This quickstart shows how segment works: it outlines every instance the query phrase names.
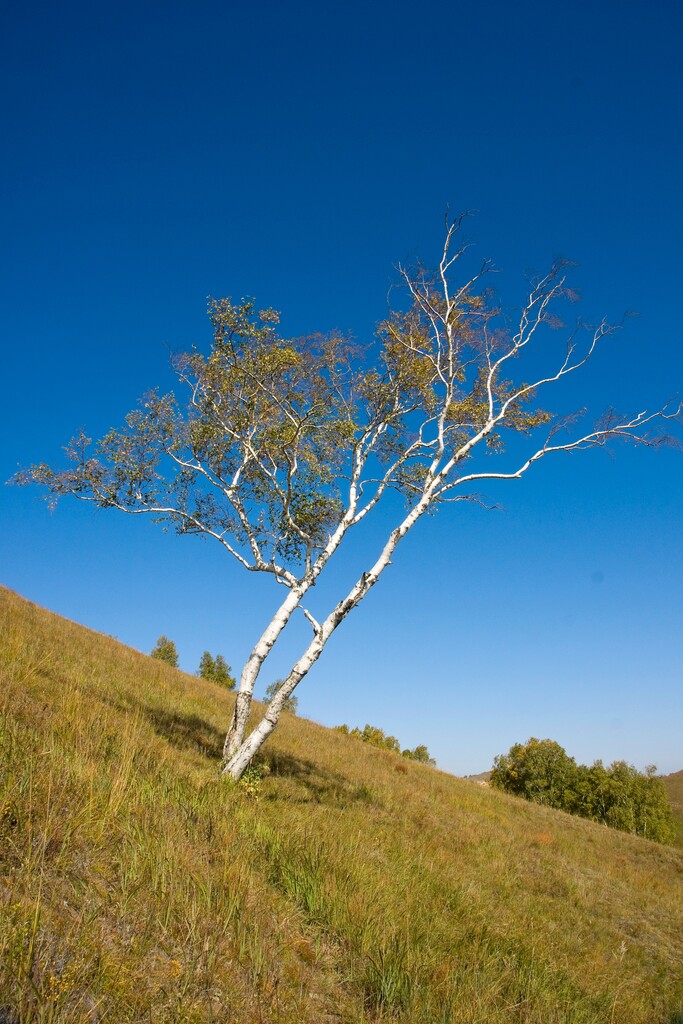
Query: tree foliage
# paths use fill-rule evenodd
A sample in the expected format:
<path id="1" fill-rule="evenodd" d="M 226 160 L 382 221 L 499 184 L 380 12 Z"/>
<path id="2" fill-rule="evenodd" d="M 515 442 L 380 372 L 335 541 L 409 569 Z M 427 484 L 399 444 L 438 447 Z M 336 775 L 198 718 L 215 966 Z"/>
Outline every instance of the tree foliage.
<path id="1" fill-rule="evenodd" d="M 576 781 L 577 764 L 559 744 L 548 739 L 542 741 L 532 737 L 527 743 L 513 745 L 507 755 L 501 755 L 495 758 L 491 781 L 493 786 L 535 802 L 566 810 L 573 808 L 575 800 L 574 785 Z"/>
<path id="2" fill-rule="evenodd" d="M 643 773 L 623 761 L 617 761 L 607 768 L 599 760 L 590 767 L 577 764 L 558 743 L 548 739 L 542 740 L 532 738 L 525 744 L 514 744 L 507 754 L 496 756 L 490 784 L 502 790 L 548 806 L 591 819 L 612 827 L 664 843 L 672 843 L 675 832 L 673 815 L 664 784 L 656 775 L 656 768 L 650 765 Z"/>
<path id="3" fill-rule="evenodd" d="M 547 456 L 603 446 L 613 438 L 651 445 L 666 439 L 649 432 L 655 420 L 677 418 L 680 408 L 621 415 L 611 411 L 581 429 L 573 419 L 552 418 L 538 393 L 578 371 L 617 328 L 603 322 L 589 329 L 579 324 L 560 332 L 559 353 L 553 342 L 561 325 L 553 307 L 574 297 L 567 283 L 568 263 L 557 260 L 548 273 L 532 281 L 514 328 L 485 284 L 489 263 L 455 283 L 452 278 L 469 247 L 456 245 L 463 218 L 448 223 L 440 261 L 435 270 L 398 268 L 404 296 L 359 348 L 339 333 L 292 338 L 279 333 L 279 314 L 250 300 L 215 299 L 208 305 L 214 340 L 206 353 L 195 349 L 173 358 L 182 396 L 150 391 L 119 429 L 111 430 L 95 445 L 82 433 L 67 448 L 69 467 L 57 470 L 42 462 L 17 475 L 17 481 L 44 484 L 53 503 L 66 493 L 99 506 L 150 517 L 180 533 L 209 537 L 246 570 L 268 574 L 287 594 L 254 645 L 242 669 L 233 717 L 224 745 L 224 770 L 237 779 L 271 732 L 297 686 L 315 664 L 333 633 L 379 581 L 401 541 L 425 514 L 461 501 L 483 503 L 478 490 L 484 481 L 517 480 Z M 322 617 L 315 617 L 305 598 L 344 541 L 392 493 L 400 494 L 405 504 L 350 591 L 342 591 Z M 249 731 L 252 700 L 259 673 L 293 614 L 304 614 L 312 633 L 257 726 Z M 526 380 L 518 365 L 537 342 L 549 368 Z"/>
<path id="4" fill-rule="evenodd" d="M 164 635 L 158 638 L 150 656 L 165 662 L 175 668 L 178 667 L 179 660 L 176 648 L 175 643 Z"/>
<path id="5" fill-rule="evenodd" d="M 209 651 L 204 651 L 201 657 L 198 672 L 197 674 L 202 678 L 212 681 L 230 690 L 234 689 L 236 685 L 236 679 L 232 676 L 230 667 L 221 654 L 217 654 L 215 658 L 211 655 Z"/>

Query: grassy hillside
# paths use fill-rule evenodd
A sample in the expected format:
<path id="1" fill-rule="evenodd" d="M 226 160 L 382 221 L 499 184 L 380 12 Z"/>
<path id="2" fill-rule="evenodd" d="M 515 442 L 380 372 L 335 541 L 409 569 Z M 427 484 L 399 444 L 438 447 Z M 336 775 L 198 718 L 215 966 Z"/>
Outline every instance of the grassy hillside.
<path id="1" fill-rule="evenodd" d="M 17 1024 L 40 1022 L 219 1022 L 223 1024 L 318 1024 L 401 1021 L 412 1024 L 672 1024 L 683 1021 L 683 854 L 471 784 L 288 715 L 267 752 L 270 771 L 257 794 L 218 779 L 216 767 L 232 696 L 0 590 L 0 673 L 3 710 L 0 733 L 0 1020 Z"/>

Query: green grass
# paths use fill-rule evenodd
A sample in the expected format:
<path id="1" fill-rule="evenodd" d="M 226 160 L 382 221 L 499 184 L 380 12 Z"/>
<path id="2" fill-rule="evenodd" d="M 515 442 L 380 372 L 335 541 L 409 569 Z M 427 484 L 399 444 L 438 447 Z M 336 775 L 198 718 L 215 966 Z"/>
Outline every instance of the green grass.
<path id="1" fill-rule="evenodd" d="M 683 853 L 479 787 L 288 715 L 264 752 L 268 772 L 248 788 L 219 779 L 217 764 L 233 697 L 219 687 L 177 671 L 0 590 L 0 1020 L 18 1022 L 293 1024 L 397 1022 L 428 1024 L 668 1024 L 683 1021 Z"/>

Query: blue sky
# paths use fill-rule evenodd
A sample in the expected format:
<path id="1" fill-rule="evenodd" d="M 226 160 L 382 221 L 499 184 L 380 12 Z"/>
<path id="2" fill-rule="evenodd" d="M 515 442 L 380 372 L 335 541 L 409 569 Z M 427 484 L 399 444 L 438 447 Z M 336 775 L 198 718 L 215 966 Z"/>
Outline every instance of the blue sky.
<path id="1" fill-rule="evenodd" d="M 683 210 L 681 15 L 678 6 L 610 2 L 563 5 L 495 2 L 486 5 L 385 3 L 221 4 L 13 5 L 0 33 L 2 238 L 0 275 L 3 370 L 2 479 L 32 461 L 60 462 L 62 445 L 82 426 L 96 437 L 122 420 L 148 386 L 171 386 L 168 352 L 209 340 L 206 295 L 250 295 L 283 311 L 283 329 L 292 334 L 340 328 L 363 340 L 383 314 L 396 260 L 434 260 L 441 244 L 444 208 L 477 210 L 467 229 L 479 255 L 494 258 L 501 299 L 510 307 L 522 299 L 526 272 L 562 254 L 579 262 L 575 277 L 588 321 L 640 312 L 558 401 L 593 409 L 654 407 L 683 388 L 683 332 L 679 312 Z M 623 759 L 672 771 L 683 767 L 681 619 L 683 464 L 680 452 L 619 449 L 614 458 L 598 452 L 548 461 L 522 482 L 492 494 L 505 511 L 452 508 L 418 526 L 379 585 L 340 630 L 299 692 L 301 713 L 324 723 L 377 724 L 410 746 L 424 741 L 446 771 L 477 773 L 514 742 L 549 735 L 581 761 Z M 146 523 L 64 501 L 51 516 L 35 490 L 1 488 L 0 581 L 44 606 L 146 651 L 163 631 L 176 641 L 184 668 L 193 672 L 205 647 L 240 665 L 280 595 L 196 539 L 173 537 Z M 363 565 L 392 517 L 388 513 L 340 560 L 337 587 Z M 306 636 L 296 624 L 272 671 L 282 674 Z M 318 589 L 317 600 L 337 598 L 334 579 Z"/>

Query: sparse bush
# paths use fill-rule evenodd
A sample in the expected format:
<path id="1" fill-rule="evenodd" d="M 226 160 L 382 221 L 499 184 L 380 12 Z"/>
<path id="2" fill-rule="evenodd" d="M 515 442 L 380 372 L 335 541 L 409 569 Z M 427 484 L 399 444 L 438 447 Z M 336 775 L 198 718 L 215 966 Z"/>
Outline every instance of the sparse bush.
<path id="1" fill-rule="evenodd" d="M 270 773 L 270 768 L 264 761 L 258 760 L 251 763 L 247 768 L 239 781 L 240 787 L 251 797 L 256 798 L 260 795 L 264 778 Z"/>
<path id="2" fill-rule="evenodd" d="M 413 750 L 405 749 L 402 752 L 402 756 L 415 761 L 433 766 L 435 766 L 436 762 L 430 755 L 426 745 L 418 745 Z"/>
<path id="3" fill-rule="evenodd" d="M 402 756 L 415 761 L 433 766 L 437 763 L 430 755 L 428 749 L 425 745 L 418 745 L 413 750 L 407 749 L 402 750 L 399 741 L 394 736 L 386 735 L 382 729 L 366 724 L 362 730 L 356 726 L 351 730 L 347 724 L 333 727 L 336 731 L 362 741 L 378 748 L 402 754 Z"/>

